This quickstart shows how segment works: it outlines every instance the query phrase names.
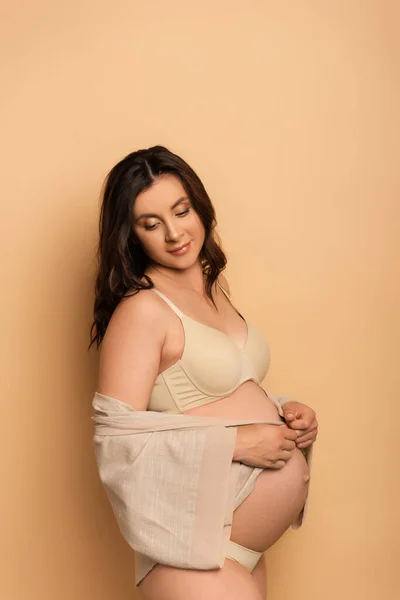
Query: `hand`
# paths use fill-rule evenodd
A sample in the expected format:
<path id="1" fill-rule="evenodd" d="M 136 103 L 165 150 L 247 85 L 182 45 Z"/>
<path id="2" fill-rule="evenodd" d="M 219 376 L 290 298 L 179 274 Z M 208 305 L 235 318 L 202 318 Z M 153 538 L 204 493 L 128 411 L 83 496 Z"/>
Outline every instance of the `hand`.
<path id="1" fill-rule="evenodd" d="M 290 429 L 285 425 L 255 424 L 251 424 L 237 427 L 237 433 L 236 444 L 233 459 L 235 461 L 241 462 L 250 466 L 275 469 L 281 469 L 292 456 L 293 451 L 296 446 L 295 442 L 298 436 L 297 432 Z"/>
<path id="2" fill-rule="evenodd" d="M 297 448 L 306 448 L 312 445 L 316 439 L 318 431 L 318 423 L 316 419 L 316 413 L 309 407 L 299 402 L 293 401 L 288 401 L 283 404 L 282 409 L 287 426 L 292 429 L 298 432 L 296 443 Z"/>

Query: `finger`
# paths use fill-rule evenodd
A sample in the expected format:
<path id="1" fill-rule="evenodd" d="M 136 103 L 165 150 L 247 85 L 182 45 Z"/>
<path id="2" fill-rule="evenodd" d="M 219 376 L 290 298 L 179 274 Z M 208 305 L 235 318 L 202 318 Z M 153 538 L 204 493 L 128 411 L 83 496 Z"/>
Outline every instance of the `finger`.
<path id="1" fill-rule="evenodd" d="M 299 433 L 296 443 L 298 442 L 302 442 L 310 439 L 315 438 L 318 432 L 318 428 L 316 426 L 315 428 L 309 429 L 306 431 Z"/>
<path id="2" fill-rule="evenodd" d="M 278 461 L 274 461 L 269 468 L 276 469 L 276 470 L 280 469 L 285 466 L 286 462 L 283 460 L 276 460 Z"/>
<path id="3" fill-rule="evenodd" d="M 289 412 L 284 413 L 284 417 L 286 421 L 294 421 L 292 420 L 296 419 L 296 415 L 291 411 L 287 411 Z"/>
<path id="4" fill-rule="evenodd" d="M 313 431 L 317 431 L 318 429 L 318 425 L 316 421 L 315 421 L 304 431 L 303 431 L 301 435 L 302 435 L 309 432 Z"/>
<path id="5" fill-rule="evenodd" d="M 309 442 L 309 441 L 313 442 L 316 440 L 317 436 L 317 434 L 312 432 L 311 433 L 307 433 L 307 435 L 302 435 L 301 438 L 299 437 L 296 442 L 296 446 L 299 447 L 299 444 L 304 444 L 304 442 Z"/>
<path id="6" fill-rule="evenodd" d="M 291 413 L 295 415 L 295 419 L 291 418 L 290 421 L 291 424 L 295 424 L 296 428 L 305 429 L 309 428 L 315 419 L 316 415 L 315 412 L 307 407 L 305 407 L 302 410 L 292 411 L 289 408 L 287 414 Z M 296 422 L 298 423 L 296 426 Z M 285 411 L 284 414 L 285 416 Z"/>
<path id="7" fill-rule="evenodd" d="M 283 410 L 285 420 L 294 421 L 292 420 L 301 418 L 301 411 L 299 410 L 288 409 L 285 411 L 284 407 Z"/>
<path id="8" fill-rule="evenodd" d="M 294 441 L 285 439 L 282 446 L 282 450 L 291 451 L 293 451 L 296 446 L 296 442 Z"/>
<path id="9" fill-rule="evenodd" d="M 308 430 L 309 426 L 308 422 L 304 419 L 294 419 L 294 420 L 287 423 L 287 426 L 293 429 L 304 430 Z"/>
<path id="10" fill-rule="evenodd" d="M 277 461 L 281 461 L 282 459 L 285 463 L 293 456 L 293 452 L 292 451 L 282 450 L 278 453 L 276 460 Z"/>
<path id="11" fill-rule="evenodd" d="M 308 432 L 304 435 L 303 436 L 299 436 L 298 440 L 296 442 L 296 446 L 297 444 L 298 443 L 302 443 L 306 441 L 312 440 L 313 441 L 315 440 L 318 434 L 318 431 L 316 430 L 314 431 Z"/>
<path id="12" fill-rule="evenodd" d="M 319 428 L 318 427 L 318 423 L 316 418 L 314 418 L 308 428 L 310 430 Z"/>
<path id="13" fill-rule="evenodd" d="M 304 443 L 297 444 L 297 448 L 301 449 L 306 448 L 310 446 L 314 443 L 315 440 L 309 440 L 311 441 L 302 442 Z"/>
<path id="14" fill-rule="evenodd" d="M 287 427 L 285 431 L 284 432 L 284 438 L 289 440 L 296 441 L 299 435 L 297 431 L 293 429 L 291 429 Z"/>
<path id="15" fill-rule="evenodd" d="M 292 456 L 293 455 L 293 451 L 291 450 L 281 450 L 279 453 L 278 459 L 281 460 L 285 460 L 285 462 L 289 460 Z"/>

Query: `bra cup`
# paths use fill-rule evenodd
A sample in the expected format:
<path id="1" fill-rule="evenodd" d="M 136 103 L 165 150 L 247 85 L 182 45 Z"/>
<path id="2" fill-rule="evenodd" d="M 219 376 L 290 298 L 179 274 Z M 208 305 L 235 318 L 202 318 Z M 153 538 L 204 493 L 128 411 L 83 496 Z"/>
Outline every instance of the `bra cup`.
<path id="1" fill-rule="evenodd" d="M 267 373 L 270 360 L 269 346 L 261 334 L 248 323 L 247 341 L 241 350 L 229 336 L 218 330 L 181 315 L 185 336 L 182 358 L 158 375 L 151 394 L 148 409 L 160 412 L 180 413 L 186 410 L 200 406 L 230 395 L 245 381 L 251 380 L 259 385 Z"/>
<path id="2" fill-rule="evenodd" d="M 268 343 L 258 330 L 254 328 L 249 324 L 248 325 L 249 329 L 247 342 L 243 353 L 246 355 L 259 382 L 263 380 L 267 374 L 270 363 L 270 349 Z"/>
<path id="3" fill-rule="evenodd" d="M 195 382 L 197 387 L 212 395 L 224 395 L 234 388 L 241 379 L 243 367 L 243 359 L 242 354 L 233 341 L 223 333 L 205 326 L 192 320 L 185 320 L 185 347 L 181 361 L 188 376 Z"/>

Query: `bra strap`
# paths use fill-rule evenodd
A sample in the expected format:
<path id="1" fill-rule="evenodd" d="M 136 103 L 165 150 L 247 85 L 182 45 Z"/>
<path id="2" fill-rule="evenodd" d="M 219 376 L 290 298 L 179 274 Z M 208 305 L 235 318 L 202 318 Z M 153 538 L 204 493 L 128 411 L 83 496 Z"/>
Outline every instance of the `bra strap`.
<path id="1" fill-rule="evenodd" d="M 179 309 L 171 300 L 158 290 L 154 287 L 150 289 L 152 289 L 153 293 L 154 292 L 165 301 L 177 316 L 182 320 L 183 316 L 183 314 Z"/>
<path id="2" fill-rule="evenodd" d="M 232 307 L 239 316 L 247 323 L 246 319 L 243 316 L 239 311 L 234 305 L 232 302 L 229 292 L 226 291 L 219 282 L 217 279 L 217 284 L 227 298 Z"/>
<path id="3" fill-rule="evenodd" d="M 218 286 L 222 291 L 226 297 L 227 297 L 229 301 L 230 300 L 230 296 L 228 292 L 224 289 L 218 280 L 216 282 Z"/>

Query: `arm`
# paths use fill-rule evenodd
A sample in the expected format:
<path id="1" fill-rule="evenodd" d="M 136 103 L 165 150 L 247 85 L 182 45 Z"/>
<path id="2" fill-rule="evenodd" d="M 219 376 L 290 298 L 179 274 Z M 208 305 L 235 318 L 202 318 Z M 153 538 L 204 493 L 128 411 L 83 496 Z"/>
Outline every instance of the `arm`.
<path id="1" fill-rule="evenodd" d="M 154 383 L 160 368 L 161 353 L 166 335 L 166 324 L 165 313 L 157 296 L 149 291 L 143 291 L 122 301 L 116 309 L 109 323 L 102 345 L 97 392 L 115 398 L 132 406 L 137 410 L 146 410 Z"/>

